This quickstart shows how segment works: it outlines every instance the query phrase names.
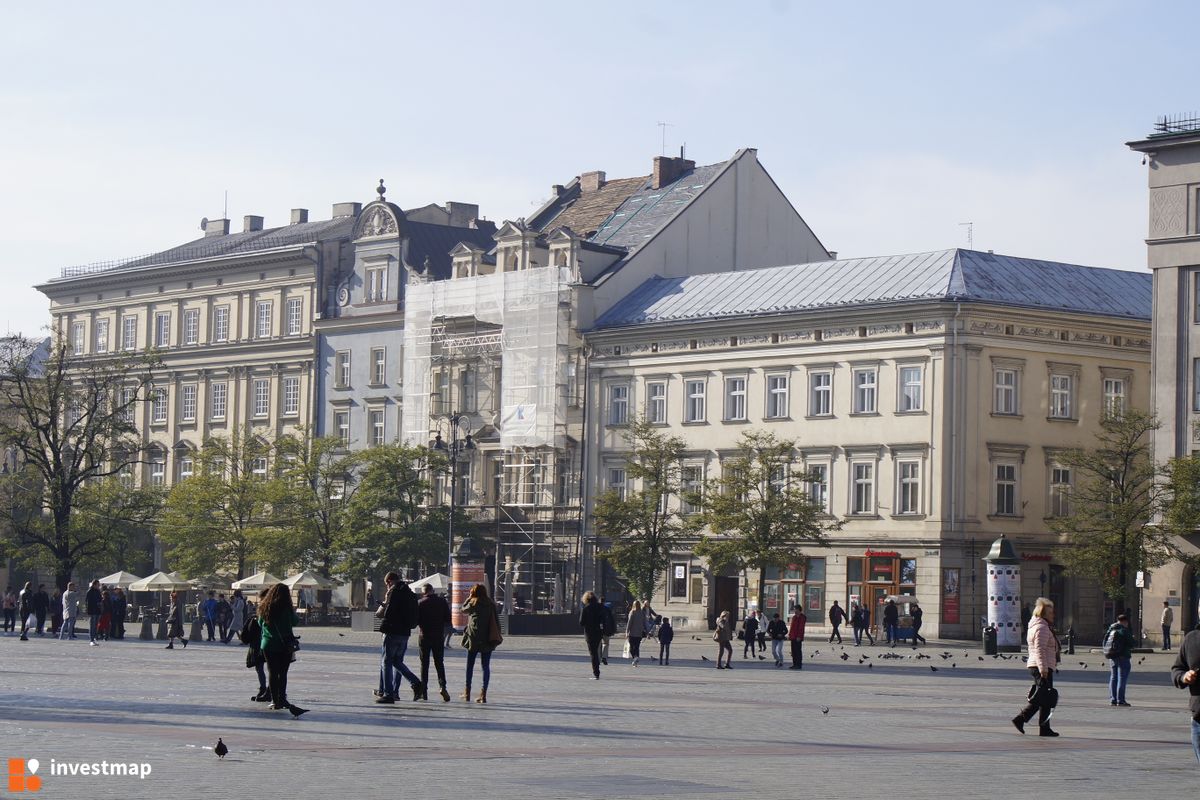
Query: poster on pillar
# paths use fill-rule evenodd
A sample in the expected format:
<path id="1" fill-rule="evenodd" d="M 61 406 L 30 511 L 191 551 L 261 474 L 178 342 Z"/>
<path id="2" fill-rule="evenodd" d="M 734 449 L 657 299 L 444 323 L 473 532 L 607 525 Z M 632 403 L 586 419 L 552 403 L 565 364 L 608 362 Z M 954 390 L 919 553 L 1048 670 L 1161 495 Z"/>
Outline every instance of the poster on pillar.
<path id="1" fill-rule="evenodd" d="M 474 585 L 479 584 L 488 585 L 486 570 L 483 562 L 463 562 L 456 559 L 452 566 L 452 588 L 451 597 L 452 625 L 456 631 L 466 628 L 467 616 L 460 610 L 462 605 L 467 599 L 470 591 Z"/>
<path id="2" fill-rule="evenodd" d="M 1016 564 L 988 564 L 988 623 L 997 629 L 997 645 L 1002 648 L 1020 648 L 1021 642 L 1020 593 L 1021 589 L 1020 566 Z"/>

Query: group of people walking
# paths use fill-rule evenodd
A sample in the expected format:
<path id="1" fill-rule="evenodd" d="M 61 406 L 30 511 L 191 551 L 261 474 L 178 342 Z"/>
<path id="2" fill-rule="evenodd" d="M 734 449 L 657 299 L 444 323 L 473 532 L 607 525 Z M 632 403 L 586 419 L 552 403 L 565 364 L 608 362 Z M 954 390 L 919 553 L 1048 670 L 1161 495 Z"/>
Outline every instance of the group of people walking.
<path id="1" fill-rule="evenodd" d="M 670 650 L 675 634 L 669 618 L 655 614 L 647 600 L 634 600 L 626 620 L 626 641 L 624 654 L 636 668 L 641 662 L 641 647 L 643 640 L 650 638 L 658 640 L 659 648 L 656 664 L 670 666 Z M 610 605 L 591 591 L 587 591 L 581 598 L 582 607 L 578 623 L 583 629 L 592 667 L 593 679 L 600 679 L 600 665 L 608 665 L 609 641 L 617 632 L 615 615 Z"/>
<path id="2" fill-rule="evenodd" d="M 56 592 L 52 599 L 42 583 L 34 590 L 31 582 L 27 582 L 18 594 L 8 586 L 3 597 L 4 629 L 5 634 L 15 634 L 19 624 L 21 641 L 28 641 L 30 633 L 41 637 L 47 632 L 59 639 L 76 639 L 76 625 L 81 602 L 89 619 L 89 642 L 92 647 L 111 639 L 123 639 L 128 602 L 123 590 L 118 587 L 103 587 L 95 579 L 81 598 L 74 582 L 69 582 L 65 590 Z"/>

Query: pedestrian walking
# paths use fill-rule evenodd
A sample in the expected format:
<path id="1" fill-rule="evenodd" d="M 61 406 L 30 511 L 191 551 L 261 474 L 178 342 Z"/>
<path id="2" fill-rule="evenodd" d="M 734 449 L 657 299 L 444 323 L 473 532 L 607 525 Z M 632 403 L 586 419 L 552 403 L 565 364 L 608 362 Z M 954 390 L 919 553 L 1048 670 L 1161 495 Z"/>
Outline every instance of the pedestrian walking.
<path id="1" fill-rule="evenodd" d="M 1192 630 L 1185 634 L 1171 671 L 1173 684 L 1178 688 L 1189 690 L 1189 709 L 1192 715 L 1191 736 L 1195 756 L 1200 764 L 1200 630 Z"/>
<path id="2" fill-rule="evenodd" d="M 910 613 L 912 620 L 912 643 L 913 649 L 917 649 L 918 645 L 918 641 L 922 644 L 927 644 L 927 640 L 919 634 L 923 618 L 923 611 L 915 601 L 910 606 Z"/>
<path id="3" fill-rule="evenodd" d="M 17 604 L 18 608 L 18 615 L 21 622 L 21 641 L 28 641 L 28 630 L 35 625 L 36 619 L 33 613 L 32 604 L 33 590 L 31 582 L 27 581 L 18 596 Z"/>
<path id="4" fill-rule="evenodd" d="M 600 648 L 604 633 L 604 615 L 603 608 L 594 592 L 586 591 L 581 599 L 582 607 L 579 619 L 579 625 L 584 629 L 585 641 L 591 661 L 593 678 L 598 680 L 600 676 Z"/>
<path id="5" fill-rule="evenodd" d="M 75 628 L 78 612 L 79 598 L 75 582 L 70 581 L 62 595 L 61 606 L 63 621 L 59 634 L 59 639 L 76 639 Z"/>
<path id="6" fill-rule="evenodd" d="M 440 695 L 444 702 L 449 702 L 451 698 L 448 692 L 444 661 L 444 629 L 451 618 L 449 605 L 445 598 L 436 593 L 431 585 L 427 584 L 423 587 L 423 594 L 418 603 L 417 615 L 419 634 L 420 680 L 423 689 L 421 698 L 427 700 L 427 692 L 429 681 L 429 664 L 432 657 L 440 689 Z"/>
<path id="7" fill-rule="evenodd" d="M 875 640 L 871 631 L 871 612 L 869 607 L 865 604 L 860 604 L 860 612 L 862 631 L 863 635 L 866 636 L 871 645 L 875 645 Z"/>
<path id="8" fill-rule="evenodd" d="M 97 638 L 101 641 L 108 641 L 110 634 L 110 630 L 112 618 L 112 607 L 110 591 L 106 588 L 101 588 L 101 607 L 100 616 L 97 625 Z"/>
<path id="9" fill-rule="evenodd" d="M 717 669 L 731 669 L 733 624 L 729 610 L 721 611 L 716 621 L 713 638 L 718 644 Z M 724 667 L 722 663 L 722 656 L 726 657 Z"/>
<path id="10" fill-rule="evenodd" d="M 803 669 L 803 643 L 805 636 L 807 618 L 801 606 L 797 605 L 791 619 L 788 631 L 788 638 L 790 642 L 792 664 L 789 669 L 799 670 Z"/>
<path id="11" fill-rule="evenodd" d="M 602 597 L 600 602 L 604 615 L 604 633 L 601 643 L 600 652 L 601 664 L 608 666 L 608 660 L 610 639 L 616 634 L 616 627 L 615 616 L 612 610 L 612 606 Z"/>
<path id="12" fill-rule="evenodd" d="M 755 654 L 756 640 L 759 627 L 759 622 L 757 618 L 757 612 L 754 612 L 744 619 L 742 629 L 744 643 L 743 650 L 743 659 L 747 659 L 747 652 L 753 657 Z"/>
<path id="13" fill-rule="evenodd" d="M 1173 622 L 1173 611 L 1169 605 L 1168 601 L 1164 601 L 1160 622 L 1163 636 L 1163 651 L 1167 651 L 1171 649 L 1171 629 Z"/>
<path id="14" fill-rule="evenodd" d="M 101 603 L 102 599 L 99 580 L 93 580 L 85 596 L 86 611 L 89 617 L 89 646 L 97 646 L 97 637 L 99 620 L 101 613 Z"/>
<path id="15" fill-rule="evenodd" d="M 1054 620 L 1054 603 L 1047 598 L 1039 597 L 1032 612 L 1027 637 L 1028 653 L 1027 667 L 1033 680 L 1033 685 L 1029 691 L 1027 704 L 1011 722 L 1020 733 L 1024 734 L 1024 725 L 1037 715 L 1040 736 L 1055 737 L 1060 735 L 1050 728 L 1050 719 L 1059 696 L 1053 685 L 1053 675 L 1058 663 L 1058 644 L 1052 628 Z"/>
<path id="16" fill-rule="evenodd" d="M 218 630 L 218 638 L 223 644 L 228 644 L 231 635 L 232 609 L 225 595 L 222 593 L 218 595 L 216 610 L 216 622 Z"/>
<path id="17" fill-rule="evenodd" d="M 249 699 L 254 702 L 268 702 L 272 700 L 265 668 L 266 661 L 261 649 L 262 630 L 257 613 L 246 615 L 239 633 L 239 639 L 247 646 L 246 667 L 255 669 L 258 682 L 258 692 Z M 259 591 L 258 597 L 260 607 L 269 590 L 264 588 Z M 243 597 L 243 606 L 245 609 L 245 602 Z"/>
<path id="18" fill-rule="evenodd" d="M 851 625 L 855 646 L 861 646 L 862 632 L 862 625 L 861 608 L 860 604 L 852 602 L 849 615 L 849 621 Z"/>
<path id="19" fill-rule="evenodd" d="M 218 604 L 215 591 L 209 590 L 207 599 L 198 604 L 198 612 L 204 624 L 208 642 L 214 642 L 215 627 L 218 619 Z"/>
<path id="20" fill-rule="evenodd" d="M 224 642 L 228 643 L 236 633 L 241 640 L 240 634 L 246 623 L 247 613 L 247 603 L 240 589 L 235 589 L 229 601 L 230 613 L 230 620 L 228 626 L 227 634 L 224 638 Z"/>
<path id="21" fill-rule="evenodd" d="M 895 647 L 899 641 L 899 611 L 894 599 L 889 599 L 884 607 L 883 616 L 883 620 L 888 643 L 891 647 Z"/>
<path id="22" fill-rule="evenodd" d="M 766 632 L 769 636 L 771 640 L 772 656 L 776 666 L 778 668 L 783 666 L 783 644 L 787 640 L 788 630 L 787 624 L 781 619 L 779 614 L 775 613 L 767 628 Z"/>
<path id="23" fill-rule="evenodd" d="M 272 702 L 270 708 L 274 710 L 286 709 L 296 718 L 308 711 L 293 704 L 287 699 L 287 683 L 290 664 L 294 659 L 298 644 L 292 628 L 300 622 L 292 602 L 290 588 L 283 583 L 272 585 L 259 605 L 258 613 L 261 632 L 260 646 L 267 663 L 268 679 Z"/>
<path id="24" fill-rule="evenodd" d="M 3 629 L 5 633 L 15 632 L 16 626 L 17 596 L 12 587 L 8 586 L 6 588 L 2 603 L 3 609 Z"/>
<path id="25" fill-rule="evenodd" d="M 835 636 L 838 643 L 842 644 L 842 638 L 840 632 L 840 627 L 845 620 L 845 611 L 839 606 L 839 601 L 835 599 L 832 606 L 829 611 L 829 620 L 832 627 L 832 631 L 829 638 L 829 643 L 833 643 Z"/>
<path id="26" fill-rule="evenodd" d="M 1110 678 L 1109 685 L 1111 706 L 1130 706 L 1126 701 L 1126 688 L 1131 667 L 1131 657 L 1135 644 L 1133 634 L 1130 628 L 1130 617 L 1128 613 L 1121 613 L 1107 631 L 1103 643 L 1104 656 L 1110 661 Z"/>
<path id="27" fill-rule="evenodd" d="M 114 638 L 123 640 L 125 637 L 125 624 L 128 608 L 128 602 L 123 590 L 118 586 L 113 592 L 112 596 L 113 616 L 113 632 Z"/>
<path id="28" fill-rule="evenodd" d="M 44 635 L 45 624 L 50 605 L 50 598 L 45 588 L 45 584 L 39 584 L 37 591 L 33 594 L 32 606 L 36 621 L 36 634 L 40 636 Z"/>
<path id="29" fill-rule="evenodd" d="M 389 572 L 385 577 L 386 592 L 383 604 L 376 615 L 382 619 L 380 627 L 382 642 L 379 695 L 376 703 L 395 703 L 404 678 L 409 680 L 413 693 L 413 701 L 421 699 L 426 691 L 420 679 L 405 665 L 404 660 L 412 630 L 417 624 L 417 600 L 409 585 L 394 572 Z"/>
<path id="30" fill-rule="evenodd" d="M 170 604 L 168 614 L 167 632 L 168 636 L 168 644 L 164 649 L 174 649 L 174 639 L 179 638 L 185 649 L 189 640 L 184 636 L 183 607 L 183 600 L 178 591 L 172 591 L 170 595 Z"/>
<path id="31" fill-rule="evenodd" d="M 765 653 L 767 649 L 766 639 L 767 639 L 766 629 L 768 624 L 763 613 L 757 610 L 754 612 L 758 622 L 758 628 L 756 636 L 757 640 L 759 653 Z"/>
<path id="32" fill-rule="evenodd" d="M 626 636 L 629 648 L 629 656 L 634 667 L 638 666 L 640 658 L 640 644 L 646 633 L 646 617 L 640 601 L 635 600 L 627 619 Z"/>
<path id="33" fill-rule="evenodd" d="M 493 651 L 503 641 L 496 607 L 489 596 L 486 586 L 477 583 L 471 589 L 468 598 L 461 606 L 461 611 L 469 617 L 462 638 L 461 645 L 467 652 L 465 688 L 460 698 L 469 702 L 471 698 L 472 677 L 476 660 L 480 660 L 482 673 L 482 690 L 475 703 L 486 704 L 491 671 L 490 664 Z"/>
<path id="34" fill-rule="evenodd" d="M 665 665 L 669 666 L 670 650 L 674 635 L 674 631 L 669 617 L 662 616 L 657 635 L 660 647 L 658 662 L 661 665 Z"/>

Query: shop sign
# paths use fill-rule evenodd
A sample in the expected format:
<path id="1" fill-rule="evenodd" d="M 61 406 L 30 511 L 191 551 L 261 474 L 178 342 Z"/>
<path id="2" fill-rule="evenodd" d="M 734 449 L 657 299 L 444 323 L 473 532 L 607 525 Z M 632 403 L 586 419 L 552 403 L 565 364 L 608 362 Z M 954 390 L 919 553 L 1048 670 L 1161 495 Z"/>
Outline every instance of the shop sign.
<path id="1" fill-rule="evenodd" d="M 897 558 L 901 556 L 897 551 L 876 551 L 868 549 L 865 553 L 866 557 L 886 557 Z"/>

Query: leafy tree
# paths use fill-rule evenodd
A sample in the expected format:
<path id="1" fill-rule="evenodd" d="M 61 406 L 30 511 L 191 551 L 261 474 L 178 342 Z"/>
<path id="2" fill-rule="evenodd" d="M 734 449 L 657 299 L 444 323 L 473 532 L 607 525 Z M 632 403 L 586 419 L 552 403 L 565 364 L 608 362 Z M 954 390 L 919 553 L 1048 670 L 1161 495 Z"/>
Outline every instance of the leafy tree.
<path id="1" fill-rule="evenodd" d="M 1176 535 L 1183 536 L 1193 534 L 1200 528 L 1200 456 L 1193 455 L 1172 459 L 1165 467 L 1166 488 L 1166 499 L 1162 512 L 1163 526 Z"/>
<path id="2" fill-rule="evenodd" d="M 413 563 L 442 564 L 446 550 L 445 521 L 439 523 L 437 513 L 427 513 L 425 505 L 430 493 L 427 473 L 441 467 L 444 456 L 425 447 L 397 443 L 377 446 L 363 452 L 360 476 L 348 509 L 350 522 L 346 538 L 344 572 L 351 575 L 373 575 L 378 569 Z"/>
<path id="3" fill-rule="evenodd" d="M 694 552 L 707 558 L 715 570 L 733 568 L 737 570 L 779 568 L 806 562 L 808 548 L 829 546 L 828 534 L 840 527 L 840 523 L 828 518 L 821 507 L 813 502 L 807 488 L 808 474 L 789 474 L 796 444 L 794 440 L 777 438 L 773 433 L 746 430 L 739 439 L 736 455 L 724 461 L 721 476 L 708 482 L 704 499 L 704 519 L 711 533 L 700 540 Z"/>
<path id="4" fill-rule="evenodd" d="M 92 562 L 117 569 L 136 571 L 134 567 L 147 562 L 152 558 L 149 528 L 160 513 L 166 493 L 156 487 L 129 487 L 115 476 L 88 482 L 76 496 L 76 504 L 71 523 L 79 527 L 78 538 L 105 543 L 105 549 L 89 556 Z"/>
<path id="5" fill-rule="evenodd" d="M 1052 519 L 1051 529 L 1063 536 L 1069 546 L 1063 552 L 1063 560 L 1071 573 L 1095 579 L 1123 611 L 1130 596 L 1132 577 L 1136 571 L 1154 569 L 1181 555 L 1169 528 L 1149 525 L 1166 499 L 1165 484 L 1159 480 L 1150 450 L 1151 433 L 1160 426 L 1154 415 L 1135 410 L 1104 416 L 1094 448 L 1070 450 L 1059 454 L 1056 460 L 1073 473 L 1069 515 Z"/>
<path id="6" fill-rule="evenodd" d="M 80 562 L 112 550 L 113 526 L 77 522 L 74 515 L 81 502 L 102 492 L 84 492 L 85 485 L 131 470 L 140 462 L 143 448 L 134 420 L 138 407 L 147 399 L 153 369 L 158 363 L 153 355 L 124 353 L 89 358 L 77 357 L 62 337 L 40 340 L 16 336 L 0 339 L 0 444 L 5 450 L 6 470 L 0 477 L 0 518 L 5 524 L 6 549 L 25 562 L 43 564 L 54 570 L 56 584 L 63 589 Z"/>
<path id="7" fill-rule="evenodd" d="M 259 438 L 235 434 L 229 438 L 214 437 L 203 445 L 198 455 L 196 474 L 174 485 L 167 496 L 158 533 L 175 568 L 194 575 L 212 574 L 221 570 L 234 572 L 238 578 L 245 577 L 249 562 L 264 560 L 272 570 L 293 561 L 296 552 L 283 536 L 275 535 L 278 521 L 274 502 L 287 495 L 280 478 L 271 478 L 269 471 L 274 450 L 271 444 Z"/>
<path id="8" fill-rule="evenodd" d="M 686 443 L 682 438 L 665 434 L 642 418 L 631 425 L 625 436 L 629 449 L 626 459 L 626 479 L 636 488 L 630 491 L 610 490 L 599 497 L 593 512 L 598 534 L 609 541 L 603 555 L 628 581 L 629 590 L 640 598 L 650 596 L 669 567 L 672 553 L 685 542 L 695 529 L 695 518 L 683 515 L 669 502 L 671 497 L 680 495 L 682 487 L 680 462 Z"/>

